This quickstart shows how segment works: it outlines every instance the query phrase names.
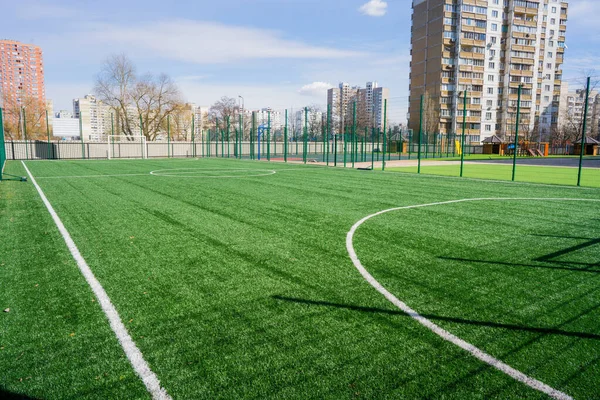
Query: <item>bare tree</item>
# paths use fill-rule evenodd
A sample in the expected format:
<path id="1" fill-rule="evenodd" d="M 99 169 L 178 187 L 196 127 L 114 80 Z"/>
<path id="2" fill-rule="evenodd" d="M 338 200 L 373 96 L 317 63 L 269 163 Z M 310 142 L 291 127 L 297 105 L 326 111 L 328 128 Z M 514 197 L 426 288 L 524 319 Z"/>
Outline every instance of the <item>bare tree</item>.
<path id="1" fill-rule="evenodd" d="M 440 108 L 438 103 L 434 97 L 427 90 L 424 95 L 423 102 L 423 114 L 422 119 L 423 123 L 422 125 L 423 133 L 428 136 L 424 136 L 426 137 L 433 138 L 434 134 L 439 133 L 440 119 Z"/>
<path id="2" fill-rule="evenodd" d="M 321 135 L 322 131 L 322 111 L 319 105 L 314 104 L 306 108 L 308 112 L 308 123 L 307 128 L 309 137 L 314 139 Z"/>
<path id="3" fill-rule="evenodd" d="M 21 101 L 19 102 L 7 97 L 3 99 L 4 130 L 7 138 L 11 140 L 32 139 L 38 139 L 47 135 L 46 116 L 47 107 L 35 97 L 27 96 L 23 93 L 20 97 Z"/>
<path id="4" fill-rule="evenodd" d="M 138 79 L 135 67 L 125 54 L 110 56 L 105 62 L 96 80 L 94 91 L 98 98 L 110 107 L 115 114 L 118 131 L 121 135 L 136 136 L 141 132 L 148 140 L 154 140 L 158 134 L 164 127 L 167 116 L 174 113 L 181 104 L 180 92 L 174 82 L 167 75 L 162 74 L 157 77 L 147 74 Z"/>
<path id="5" fill-rule="evenodd" d="M 170 119 L 172 122 L 172 138 L 178 138 L 184 141 L 188 141 L 188 138 L 191 138 L 192 128 L 192 121 L 194 117 L 192 107 L 189 105 L 178 105 L 174 111 Z"/>

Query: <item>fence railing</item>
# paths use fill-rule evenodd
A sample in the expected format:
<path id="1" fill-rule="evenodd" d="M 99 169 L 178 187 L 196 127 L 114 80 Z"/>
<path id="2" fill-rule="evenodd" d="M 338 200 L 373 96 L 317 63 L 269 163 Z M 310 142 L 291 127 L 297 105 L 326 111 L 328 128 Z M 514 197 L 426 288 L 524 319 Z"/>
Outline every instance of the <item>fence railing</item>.
<path id="1" fill-rule="evenodd" d="M 274 141 L 260 144 L 260 149 L 257 143 L 247 141 L 238 143 L 225 141 L 165 142 L 128 143 L 122 142 L 109 143 L 105 142 L 20 140 L 6 141 L 4 147 L 7 160 L 48 159 L 73 160 L 80 159 L 108 159 L 110 145 L 111 158 L 120 159 L 144 158 L 144 151 L 148 158 L 181 158 L 192 157 L 249 158 L 267 160 L 285 158 L 296 161 L 306 158 L 318 161 L 324 161 L 328 153 L 331 162 L 335 158 L 341 163 L 345 152 L 347 161 L 371 161 L 372 154 L 377 162 L 382 158 L 384 150 L 386 159 L 393 160 L 418 157 L 419 144 L 400 141 L 379 142 L 360 139 L 354 142 L 341 140 L 337 141 L 330 140 L 325 142 L 316 140 L 307 143 L 288 141 L 286 153 L 283 141 Z M 422 159 L 457 157 L 460 153 L 452 141 L 448 146 L 444 143 L 422 144 L 420 153 Z M 568 145 L 563 147 L 549 147 L 549 155 L 573 155 L 573 147 Z M 465 155 L 476 154 L 484 154 L 484 145 L 465 145 Z"/>

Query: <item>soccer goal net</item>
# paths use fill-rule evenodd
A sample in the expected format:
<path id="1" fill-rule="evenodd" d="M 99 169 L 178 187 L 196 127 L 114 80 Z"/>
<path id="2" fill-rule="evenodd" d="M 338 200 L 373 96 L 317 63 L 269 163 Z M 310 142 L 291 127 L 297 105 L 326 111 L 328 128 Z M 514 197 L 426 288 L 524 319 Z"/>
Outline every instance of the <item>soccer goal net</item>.
<path id="1" fill-rule="evenodd" d="M 107 153 L 109 160 L 115 158 L 139 158 L 146 159 L 147 157 L 146 137 L 138 135 L 136 136 L 122 135 L 107 135 L 107 144 L 108 148 Z"/>

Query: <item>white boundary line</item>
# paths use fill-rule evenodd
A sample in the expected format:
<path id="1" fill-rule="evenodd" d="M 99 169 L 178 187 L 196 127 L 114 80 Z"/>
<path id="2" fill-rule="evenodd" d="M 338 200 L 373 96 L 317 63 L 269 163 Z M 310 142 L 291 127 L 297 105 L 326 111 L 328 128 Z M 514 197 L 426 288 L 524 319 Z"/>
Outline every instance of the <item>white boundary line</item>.
<path id="1" fill-rule="evenodd" d="M 120 174 L 92 175 L 70 176 L 38 176 L 37 179 L 56 179 L 61 178 L 59 179 L 72 178 L 101 178 L 110 177 L 131 176 L 148 176 L 148 172 L 143 174 Z"/>
<path id="2" fill-rule="evenodd" d="M 555 399 L 566 400 L 571 400 L 572 397 L 549 386 L 540 381 L 528 376 L 488 354 L 471 344 L 450 333 L 415 311 L 382 286 L 366 269 L 361 263 L 353 246 L 353 238 L 356 231 L 363 223 L 376 216 L 393 211 L 427 207 L 464 202 L 487 201 L 585 201 L 600 202 L 600 199 L 547 198 L 475 198 L 473 199 L 464 199 L 392 208 L 381 211 L 367 216 L 355 223 L 347 234 L 346 241 L 346 248 L 354 265 L 367 282 L 393 304 L 421 324 L 426 327 L 445 340 L 450 342 L 465 350 L 478 359 L 536 390 L 540 391 Z"/>
<path id="3" fill-rule="evenodd" d="M 32 182 L 53 219 L 78 266 L 81 272 L 97 298 L 100 305 L 106 316 L 109 321 L 111 327 L 136 373 L 142 380 L 153 399 L 160 400 L 170 400 L 171 398 L 166 391 L 161 386 L 157 377 L 144 359 L 142 354 L 135 344 L 121 320 L 117 311 L 103 287 L 93 273 L 78 249 L 72 238 L 40 187 L 23 161 L 21 161 Z"/>

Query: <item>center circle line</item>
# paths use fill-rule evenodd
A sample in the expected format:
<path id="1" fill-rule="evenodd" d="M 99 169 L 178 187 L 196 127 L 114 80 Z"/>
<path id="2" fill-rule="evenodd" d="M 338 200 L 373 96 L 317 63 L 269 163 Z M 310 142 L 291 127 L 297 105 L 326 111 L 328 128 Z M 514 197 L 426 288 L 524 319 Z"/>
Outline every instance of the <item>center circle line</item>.
<path id="1" fill-rule="evenodd" d="M 373 277 L 362 264 L 358 257 L 353 245 L 354 234 L 361 225 L 372 218 L 393 211 L 429 207 L 440 205 L 468 202 L 487 201 L 557 201 L 600 202 L 600 199 L 554 198 L 471 198 L 399 207 L 383 210 L 364 217 L 353 225 L 346 237 L 346 247 L 353 264 L 366 281 L 389 301 L 412 318 L 445 340 L 450 342 L 465 350 L 478 359 L 534 389 L 544 393 L 554 399 L 571 400 L 572 397 L 534 378 L 528 376 L 471 344 L 447 331 L 417 312 L 390 292 Z"/>

